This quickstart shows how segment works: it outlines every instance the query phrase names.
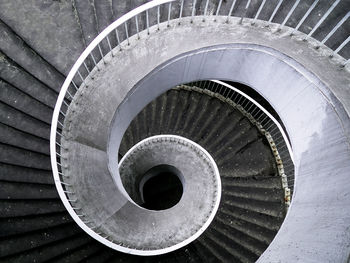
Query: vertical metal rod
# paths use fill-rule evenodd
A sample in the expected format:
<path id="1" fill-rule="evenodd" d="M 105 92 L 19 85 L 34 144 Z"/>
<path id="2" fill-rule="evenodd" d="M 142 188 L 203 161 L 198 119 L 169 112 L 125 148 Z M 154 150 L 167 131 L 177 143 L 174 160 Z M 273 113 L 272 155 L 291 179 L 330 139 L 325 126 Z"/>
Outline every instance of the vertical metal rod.
<path id="1" fill-rule="evenodd" d="M 147 34 L 150 34 L 149 29 L 149 14 L 147 9 L 146 11 L 146 22 L 147 30 Z"/>
<path id="2" fill-rule="evenodd" d="M 237 102 L 236 101 L 239 94 L 238 92 L 234 92 L 236 93 L 235 96 L 232 101 L 237 104 Z"/>
<path id="3" fill-rule="evenodd" d="M 255 16 L 252 24 L 256 24 L 255 23 L 263 8 L 266 2 L 266 0 L 263 0 Z"/>
<path id="4" fill-rule="evenodd" d="M 350 16 L 350 12 L 348 12 L 338 23 L 332 30 L 321 42 L 323 45 L 336 31 Z"/>
<path id="5" fill-rule="evenodd" d="M 137 14 L 135 17 L 135 21 L 137 34 L 138 39 L 140 39 L 139 32 L 138 18 Z"/>
<path id="6" fill-rule="evenodd" d="M 182 17 L 183 12 L 184 0 L 182 0 L 181 3 L 180 10 L 179 19 L 183 18 Z"/>
<path id="7" fill-rule="evenodd" d="M 240 22 L 242 25 L 243 19 L 243 18 L 247 16 L 247 12 L 251 2 L 251 0 L 247 0 L 247 5 L 246 3 L 245 9 L 241 16 Z"/>
<path id="8" fill-rule="evenodd" d="M 272 14 L 269 20 L 268 21 L 269 23 L 272 22 L 272 21 L 275 16 L 277 12 L 284 0 L 280 0 L 277 5 Z"/>
<path id="9" fill-rule="evenodd" d="M 69 105 L 64 99 L 63 102 L 68 108 L 69 106 Z"/>
<path id="10" fill-rule="evenodd" d="M 100 44 L 98 44 L 98 48 L 102 59 L 104 63 L 106 63 L 104 57 Z"/>
<path id="11" fill-rule="evenodd" d="M 232 12 L 237 0 L 233 0 L 233 2 L 230 8 L 229 13 L 227 17 L 227 23 L 229 20 L 229 18 L 232 14 Z"/>
<path id="12" fill-rule="evenodd" d="M 77 72 L 79 76 L 83 83 L 84 83 L 85 80 L 84 79 L 81 74 L 79 70 Z"/>
<path id="13" fill-rule="evenodd" d="M 90 71 L 87 66 L 84 60 L 83 64 L 88 74 L 89 72 L 90 74 Z"/>
<path id="14" fill-rule="evenodd" d="M 78 90 L 78 88 L 74 81 L 72 81 L 72 83 L 74 87 L 76 90 L 77 92 Z"/>
<path id="15" fill-rule="evenodd" d="M 116 27 L 115 31 L 118 45 L 120 48 L 121 51 L 122 49 L 120 45 L 120 41 L 119 34 L 117 28 Z"/>
<path id="16" fill-rule="evenodd" d="M 73 99 L 73 97 L 71 93 L 67 90 L 68 91 L 66 91 L 69 96 Z"/>
<path id="17" fill-rule="evenodd" d="M 250 110 L 254 105 L 254 103 L 251 103 L 251 105 L 247 110 L 247 112 L 251 114 L 252 115 L 250 112 Z"/>
<path id="18" fill-rule="evenodd" d="M 215 16 L 218 16 L 219 14 L 219 13 L 222 3 L 223 0 L 220 0 L 217 8 Z"/>
<path id="19" fill-rule="evenodd" d="M 171 12 L 172 2 L 169 3 L 168 12 L 168 20 L 167 25 L 169 28 L 170 24 Z"/>
<path id="20" fill-rule="evenodd" d="M 127 23 L 126 21 L 124 24 L 126 36 L 128 45 L 130 45 L 129 38 L 128 30 Z"/>
<path id="21" fill-rule="evenodd" d="M 297 26 L 295 27 L 291 33 L 291 34 L 295 34 L 293 33 L 299 29 L 299 28 L 303 23 L 315 7 L 319 1 L 320 0 L 315 0 L 311 6 L 310 6 L 308 10 L 299 22 Z"/>
<path id="22" fill-rule="evenodd" d="M 341 45 L 339 45 L 339 46 L 334 52 L 333 54 L 337 54 L 350 40 L 350 35 L 346 40 L 345 39 Z"/>
<path id="23" fill-rule="evenodd" d="M 193 18 L 195 14 L 195 12 L 196 0 L 193 0 L 193 3 L 191 17 L 191 22 L 193 22 Z"/>
<path id="24" fill-rule="evenodd" d="M 300 1 L 301 0 L 296 0 L 296 1 L 292 7 L 282 23 L 283 24 L 280 24 L 278 28 L 280 29 L 280 28 L 284 26 L 289 19 L 292 14 L 298 5 Z"/>
<path id="25" fill-rule="evenodd" d="M 160 30 L 160 7 L 158 4 L 157 9 L 157 20 L 158 30 Z"/>
<path id="26" fill-rule="evenodd" d="M 336 0 L 332 5 L 322 17 L 312 30 L 310 32 L 307 36 L 308 37 L 312 36 L 312 35 L 318 28 L 328 16 L 338 4 L 341 0 Z"/>
<path id="27" fill-rule="evenodd" d="M 98 71 L 100 70 L 98 66 L 97 65 L 96 60 L 92 52 L 91 51 L 90 55 L 94 63 L 94 64 Z"/>
<path id="28" fill-rule="evenodd" d="M 209 0 L 206 0 L 206 2 L 204 12 L 204 16 L 208 15 L 207 14 L 207 11 L 209 3 Z"/>
<path id="29" fill-rule="evenodd" d="M 349 58 L 343 65 L 345 67 L 348 63 L 349 65 L 350 60 Z"/>
<path id="30" fill-rule="evenodd" d="M 107 34 L 106 39 L 108 44 L 112 57 L 114 56 L 113 51 L 112 53 L 112 48 L 109 37 L 108 36 Z"/>

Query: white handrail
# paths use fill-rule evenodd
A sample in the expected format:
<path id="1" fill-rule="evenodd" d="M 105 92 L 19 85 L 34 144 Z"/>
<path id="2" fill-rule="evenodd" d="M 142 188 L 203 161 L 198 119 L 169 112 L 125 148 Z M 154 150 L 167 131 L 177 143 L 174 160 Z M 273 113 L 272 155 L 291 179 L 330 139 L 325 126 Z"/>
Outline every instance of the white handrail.
<path id="1" fill-rule="evenodd" d="M 82 229 L 97 240 L 112 248 L 118 247 L 118 250 L 128 253 L 142 255 L 150 255 L 149 251 L 145 252 L 120 246 L 102 237 L 88 227 L 76 213 L 70 203 L 66 195 L 67 191 L 64 190 L 60 176 L 61 172 L 59 172 L 57 158 L 58 154 L 57 149 L 61 144 L 56 141 L 58 134 L 62 139 L 62 135 L 56 130 L 59 123 L 63 128 L 63 124 L 59 120 L 60 113 L 64 117 L 65 112 L 61 112 L 61 108 L 63 103 L 68 107 L 69 105 L 64 100 L 67 93 L 73 100 L 73 96 L 68 90 L 72 83 L 75 87 L 73 80 L 77 74 L 84 83 L 84 79 L 78 70 L 83 66 L 89 74 L 90 72 L 86 64 L 86 60 L 90 54 L 96 66 L 99 61 L 96 62 L 92 54 L 95 48 L 98 47 L 103 61 L 104 57 L 100 45 L 103 40 L 107 40 L 111 51 L 111 47 L 108 36 L 114 30 L 116 30 L 116 35 L 119 46 L 120 44 L 117 28 L 138 16 L 138 15 L 146 11 L 147 19 L 147 30 L 149 30 L 149 10 L 155 7 L 158 7 L 157 19 L 159 27 L 159 6 L 177 1 L 181 2 L 180 13 L 179 18 L 172 18 L 175 20 L 183 17 L 184 0 L 153 0 L 132 10 L 115 21 L 101 32 L 87 47 L 79 57 L 71 69 L 65 80 L 59 93 L 53 114 L 50 136 L 50 155 L 52 168 L 55 184 L 61 199 L 68 212 Z M 285 142 L 293 162 L 292 150 L 287 137 L 280 124 L 263 108 L 256 102 L 245 94 L 243 94 L 238 90 L 235 91 L 246 97 L 260 108 L 277 126 Z M 320 26 L 334 8 L 341 0 L 336 0 L 333 5 L 321 19 L 308 35 L 311 36 L 316 29 Z M 317 4 L 319 0 L 315 0 L 313 4 L 300 21 L 292 33 L 301 26 L 301 25 Z M 284 0 L 280 0 L 268 21 L 271 22 L 278 10 Z M 350 36 L 337 48 L 333 51 L 336 55 L 350 40 Z M 192 8 L 190 16 L 192 16 L 191 20 L 199 14 L 195 14 L 195 6 L 196 0 L 191 0 L 194 4 Z M 232 0 L 232 4 L 227 18 L 227 22 L 235 6 L 236 0 Z M 258 18 L 259 14 L 265 3 L 265 0 L 263 0 L 254 20 Z M 335 28 L 327 35 L 326 40 L 332 35 L 337 28 Z M 297 4 L 295 4 L 288 14 L 287 21 Z M 206 16 L 209 0 L 207 0 L 204 14 Z M 168 21 L 168 25 L 171 18 L 170 14 L 171 6 L 169 6 Z M 221 1 L 220 1 L 216 15 L 217 16 L 221 7 Z M 347 15 L 338 25 L 343 23 L 348 19 Z M 246 10 L 248 9 L 251 1 L 247 0 Z M 228 84 L 216 81 L 222 85 L 226 86 Z M 350 61 L 349 59 L 344 65 Z"/>
<path id="2" fill-rule="evenodd" d="M 154 0 L 138 7 L 119 18 L 105 29 L 93 40 L 79 57 L 73 66 L 65 80 L 59 93 L 53 114 L 50 136 L 50 155 L 51 163 L 55 185 L 59 195 L 65 207 L 76 223 L 88 234 L 100 242 L 114 249 L 118 248 L 118 250 L 130 254 L 145 255 L 158 254 L 156 249 L 150 253 L 150 251 L 142 251 L 118 245 L 102 237 L 85 224 L 81 218 L 77 214 L 69 202 L 62 185 L 59 174 L 57 160 L 56 141 L 57 125 L 61 107 L 68 89 L 79 69 L 85 61 L 85 60 L 98 45 L 114 30 L 119 26 L 128 21 L 135 16 L 152 8 L 164 4 L 176 1 L 177 0 Z"/>

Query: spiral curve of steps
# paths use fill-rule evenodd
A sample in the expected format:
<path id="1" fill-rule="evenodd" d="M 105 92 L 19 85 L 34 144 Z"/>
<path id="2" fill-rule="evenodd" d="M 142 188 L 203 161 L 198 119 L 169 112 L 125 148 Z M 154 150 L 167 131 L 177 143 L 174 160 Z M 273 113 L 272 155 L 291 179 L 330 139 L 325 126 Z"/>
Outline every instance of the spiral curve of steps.
<path id="1" fill-rule="evenodd" d="M 60 88 L 73 63 L 93 38 L 114 20 L 139 5 L 140 1 L 123 2 L 111 1 L 83 1 L 75 0 L 39 3 L 34 1 L 1 1 L 0 6 L 0 200 L 0 262 L 201 262 L 205 259 L 214 262 L 234 259 L 238 262 L 254 262 L 266 248 L 277 232 L 285 214 L 284 196 L 279 186 L 280 180 L 276 174 L 273 156 L 263 163 L 267 166 L 257 168 L 258 172 L 252 176 L 232 177 L 230 164 L 222 162 L 223 183 L 228 190 L 224 192 L 223 205 L 212 227 L 198 241 L 176 252 L 162 256 L 145 258 L 120 253 L 105 247 L 85 234 L 69 216 L 59 198 L 53 181 L 50 162 L 49 141 L 51 117 Z M 200 133 L 200 129 L 209 113 L 199 112 L 196 102 L 212 105 L 218 111 L 232 118 L 238 125 L 244 139 L 242 148 L 235 148 L 238 154 L 249 153 L 249 147 L 256 147 L 263 151 L 269 151 L 269 147 L 259 133 L 250 126 L 249 121 L 235 115 L 235 111 L 213 98 L 201 96 L 195 92 L 183 89 L 173 89 L 147 106 L 130 126 L 120 151 L 121 156 L 134 144 L 146 136 L 170 132 L 185 136 L 208 146 L 214 157 L 224 157 L 231 141 L 225 142 L 214 133 L 209 134 L 216 140 L 207 141 Z M 349 1 L 341 1 L 327 23 L 323 24 L 313 37 L 321 40 L 349 9 Z M 333 1 L 321 1 L 299 30 L 305 32 L 316 24 L 317 19 L 329 9 Z M 348 20 L 326 44 L 334 50 L 348 35 Z M 303 1 L 285 25 L 294 27 L 298 20 L 312 4 L 312 1 Z M 282 23 L 292 4 L 285 0 L 273 19 L 277 23 Z M 268 18 L 274 10 L 279 1 L 275 0 L 264 7 L 261 16 Z M 183 122 L 175 118 L 164 116 L 178 112 L 178 106 L 187 112 Z M 240 17 L 244 13 L 245 1 L 238 1 L 233 15 Z M 252 1 L 249 18 L 260 8 L 261 1 Z M 349 44 L 338 53 L 348 59 L 350 50 Z M 208 11 L 214 14 L 219 2 L 209 3 Z M 223 2 L 220 12 L 229 11 L 231 3 Z M 196 7 L 197 12 L 205 8 L 205 1 L 198 1 Z M 221 130 L 229 129 L 225 122 L 218 123 Z M 250 204 L 247 197 L 253 188 L 254 196 Z M 235 249 L 227 248 L 226 243 L 236 243 Z M 180 98 L 187 103 L 175 103 Z M 146 119 L 150 127 L 143 126 Z M 158 116 L 149 121 L 148 116 Z M 195 116 L 198 123 L 193 126 Z M 139 22 L 145 24 L 145 18 Z"/>

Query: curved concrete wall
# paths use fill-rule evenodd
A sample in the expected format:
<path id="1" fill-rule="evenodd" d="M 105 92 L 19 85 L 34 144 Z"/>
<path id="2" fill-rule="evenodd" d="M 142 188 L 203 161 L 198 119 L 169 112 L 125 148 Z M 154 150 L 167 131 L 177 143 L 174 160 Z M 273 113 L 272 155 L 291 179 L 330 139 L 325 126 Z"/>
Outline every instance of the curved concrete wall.
<path id="1" fill-rule="evenodd" d="M 331 59 L 326 56 L 330 50 L 323 48 L 315 50 L 312 43 L 300 41 L 300 36 L 291 38 L 287 32 L 271 33 L 270 29 L 258 26 L 240 25 L 232 18 L 233 24 L 225 24 L 221 18 L 216 22 L 203 22 L 195 19 L 193 24 L 186 20 L 181 24 L 157 32 L 155 28 L 151 30 L 151 36 L 141 35 L 141 40 L 131 38 L 131 45 L 109 62 L 103 71 L 96 73 L 88 88 L 83 88 L 75 100 L 81 105 L 69 113 L 71 133 L 69 140 L 83 142 L 105 152 L 108 144 L 108 156 L 103 154 L 104 163 L 109 162 L 109 168 L 120 188 L 120 181 L 116 162 L 119 144 L 123 133 L 134 116 L 151 100 L 168 89 L 178 84 L 201 79 L 215 79 L 230 80 L 247 84 L 255 89 L 270 102 L 282 119 L 288 131 L 293 146 L 296 169 L 296 183 L 293 201 L 285 221 L 275 239 L 259 260 L 261 262 L 312 262 L 344 262 L 349 255 L 350 239 L 349 227 L 350 217 L 349 202 L 345 199 L 350 193 L 350 176 L 349 121 L 350 99 L 349 86 L 350 75 L 348 71 L 339 67 L 340 58 Z M 109 136 L 109 127 L 111 123 L 112 129 Z"/>

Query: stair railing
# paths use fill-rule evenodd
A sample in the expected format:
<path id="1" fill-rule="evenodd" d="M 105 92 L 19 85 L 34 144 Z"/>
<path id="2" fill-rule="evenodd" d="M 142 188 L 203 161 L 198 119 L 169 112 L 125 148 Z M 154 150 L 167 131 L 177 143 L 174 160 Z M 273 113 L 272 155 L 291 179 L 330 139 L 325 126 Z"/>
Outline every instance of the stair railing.
<path id="1" fill-rule="evenodd" d="M 230 23 L 230 18 L 237 7 L 237 0 L 232 0 L 230 9 L 228 14 L 222 14 L 221 10 L 223 4 L 223 0 L 219 0 L 215 12 L 211 16 L 209 10 L 209 3 L 214 0 L 206 0 L 204 10 L 195 11 L 198 6 L 197 0 L 154 0 L 138 7 L 118 19 L 101 32 L 88 46 L 80 56 L 68 74 L 59 94 L 53 114 L 52 121 L 50 139 L 50 151 L 53 174 L 56 187 L 63 203 L 70 214 L 83 230 L 101 242 L 111 247 L 115 245 L 104 237 L 100 236 L 89 227 L 87 226 L 88 222 L 84 219 L 84 215 L 78 213 L 80 207 L 75 207 L 75 200 L 69 198 L 66 194 L 74 194 L 70 188 L 70 185 L 64 182 L 64 178 L 68 176 L 63 173 L 61 160 L 65 158 L 61 153 L 61 141 L 64 122 L 69 106 L 80 86 L 85 83 L 87 78 L 92 78 L 96 72 L 101 70 L 101 63 L 108 63 L 106 56 L 114 57 L 117 51 L 123 49 L 123 45 L 130 45 L 130 37 L 134 35 L 140 36 L 140 32 L 146 30 L 147 34 L 150 34 L 150 28 L 155 25 L 159 31 L 161 23 L 165 22 L 167 28 L 171 23 L 175 22 L 180 25 L 184 17 L 190 16 L 192 24 L 195 17 L 200 17 L 203 22 L 212 18 L 215 22 L 219 16 L 225 16 L 227 23 Z M 239 15 L 241 25 L 247 19 L 253 26 L 259 18 L 260 13 L 269 1 L 262 0 L 258 9 L 253 15 L 249 14 L 250 9 L 252 5 L 250 0 L 246 0 L 244 14 Z M 332 5 L 320 19 L 310 32 L 306 32 L 305 41 L 313 37 L 314 32 L 324 23 L 335 8 L 342 0 L 335 0 Z M 350 13 L 347 13 L 333 28 L 326 37 L 318 40 L 319 47 L 327 42 L 342 25 L 349 19 Z M 295 28 L 290 30 L 290 37 L 295 34 L 314 9 L 319 4 L 319 0 L 315 0 L 300 20 Z M 275 16 L 281 7 L 284 0 L 279 0 L 268 20 L 266 21 L 266 26 L 272 25 Z M 350 41 L 350 35 L 345 40 L 332 50 L 330 57 L 337 55 Z M 300 1 L 296 0 L 284 20 L 283 25 L 287 23 Z M 145 24 L 141 28 L 140 19 L 143 15 L 146 19 Z M 350 58 L 343 59 L 342 67 L 346 66 L 349 62 Z M 129 24 L 134 24 L 136 28 L 133 35 Z M 175 10 L 179 10 L 178 15 L 174 16 Z M 278 26 L 276 32 L 281 30 L 281 26 Z M 176 7 L 174 3 L 178 3 Z"/>

